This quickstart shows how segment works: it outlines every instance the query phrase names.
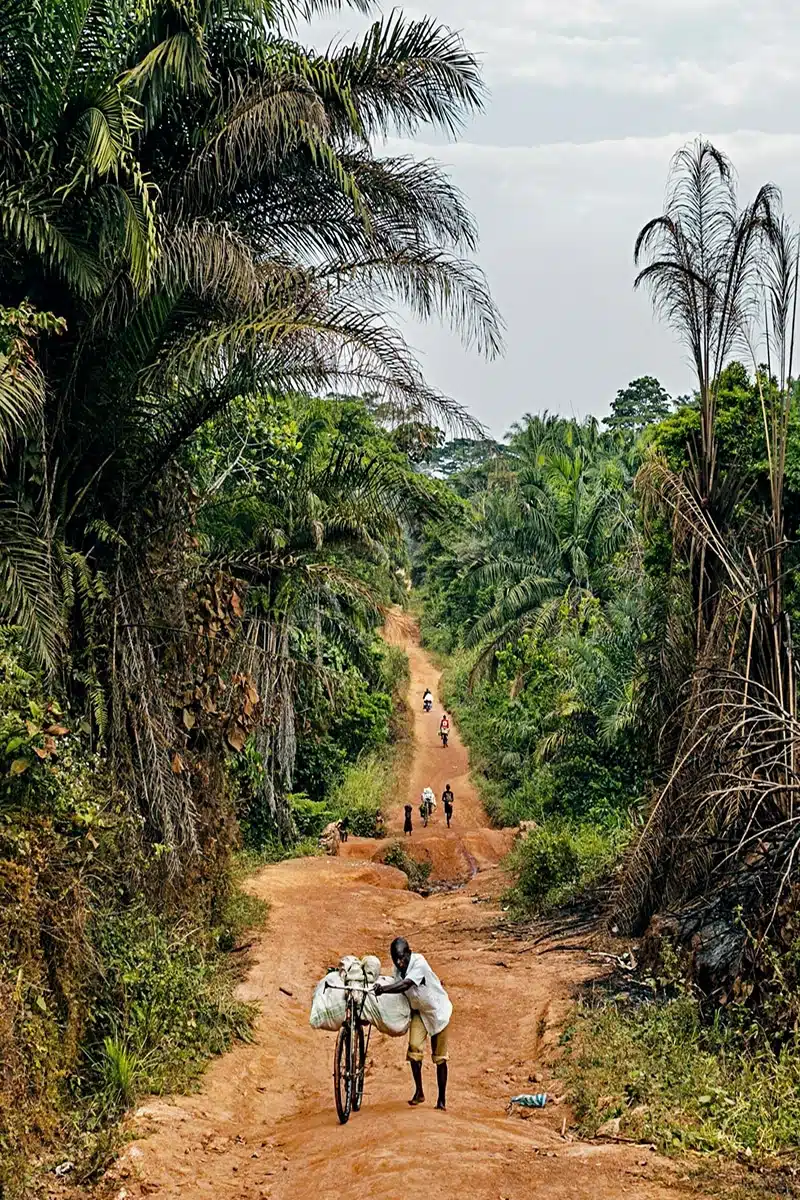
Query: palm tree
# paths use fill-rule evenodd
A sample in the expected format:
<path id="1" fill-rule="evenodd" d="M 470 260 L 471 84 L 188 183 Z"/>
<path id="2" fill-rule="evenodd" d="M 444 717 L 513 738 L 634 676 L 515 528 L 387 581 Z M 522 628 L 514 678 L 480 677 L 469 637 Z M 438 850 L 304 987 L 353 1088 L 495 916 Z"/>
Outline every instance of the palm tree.
<path id="1" fill-rule="evenodd" d="M 409 418 L 468 420 L 458 405 L 428 387 L 390 312 L 398 300 L 423 318 L 447 318 L 478 348 L 493 354 L 499 347 L 499 321 L 479 271 L 468 261 L 477 236 L 461 196 L 436 164 L 375 155 L 375 136 L 432 122 L 450 132 L 483 101 L 479 72 L 458 36 L 429 19 L 410 21 L 398 15 L 376 22 L 360 43 L 311 55 L 285 35 L 294 14 L 321 6 L 254 0 L 66 0 L 33 0 L 24 12 L 11 0 L 0 1 L 0 308 L 14 308 L 26 297 L 36 309 L 64 319 L 66 328 L 38 339 L 38 427 L 8 455 L 0 486 L 18 531 L 6 545 L 0 595 L 2 618 L 40 628 L 29 640 L 82 704 L 91 694 L 98 728 L 107 727 L 156 840 L 193 844 L 196 804 L 166 755 L 174 715 L 167 699 L 157 700 L 159 671 L 175 650 L 166 626 L 186 621 L 178 579 L 153 592 L 155 572 L 198 573 L 193 549 L 182 533 L 192 513 L 179 463 L 195 432 L 245 393 L 350 390 L 383 393 L 392 410 Z M 22 596 L 26 566 L 17 552 L 27 531 L 44 541 L 46 569 Z M 61 649 L 56 656 L 46 620 L 62 612 Z M 27 403 L 15 378 L 13 428 L 20 428 Z M 158 547 L 169 548 L 175 562 L 165 563 Z"/>
<path id="2" fill-rule="evenodd" d="M 603 571 L 632 533 L 630 485 L 616 459 L 605 454 L 594 420 L 580 427 L 561 418 L 531 419 L 514 431 L 509 450 L 514 469 L 485 497 L 483 517 L 468 568 L 477 587 L 491 586 L 496 600 L 467 633 L 467 645 L 484 645 L 478 669 L 491 663 L 498 649 L 527 632 L 545 636 L 558 625 L 561 612 L 574 616 L 583 597 L 603 593 Z"/>
<path id="3" fill-rule="evenodd" d="M 684 482 L 711 535 L 695 554 L 693 590 L 698 617 L 698 650 L 713 621 L 720 585 L 720 570 L 712 542 L 724 534 L 742 494 L 737 475 L 720 471 L 716 426 L 718 380 L 733 350 L 748 339 L 763 277 L 764 248 L 777 233 L 776 212 L 781 200 L 773 185 L 762 186 L 751 204 L 739 209 L 733 168 L 727 157 L 702 138 L 679 151 L 673 160 L 665 212 L 647 223 L 637 237 L 634 258 L 641 267 L 634 286 L 649 288 L 656 311 L 678 332 L 691 356 L 697 380 L 700 403 L 700 436 L 690 450 L 691 469 Z"/>
<path id="4" fill-rule="evenodd" d="M 404 522 L 411 517 L 442 515 L 436 486 L 414 471 L 406 458 L 381 452 L 382 440 L 370 420 L 362 420 L 360 429 L 349 428 L 346 417 L 336 420 L 334 400 L 311 406 L 298 425 L 296 446 L 286 464 L 271 477 L 245 470 L 243 480 L 225 470 L 223 487 L 212 486 L 200 502 L 199 525 L 208 535 L 208 554 L 233 578 L 246 603 L 240 641 L 241 664 L 268 705 L 267 713 L 254 732 L 254 743 L 264 765 L 261 800 L 282 837 L 291 834 L 291 819 L 285 797 L 292 789 L 295 762 L 297 710 L 302 699 L 307 708 L 316 688 L 335 690 L 337 678 L 323 667 L 322 649 L 339 648 L 345 660 L 369 673 L 368 649 L 380 610 L 380 594 L 395 581 L 397 567 L 405 564 Z M 237 425 L 236 464 L 241 467 L 241 425 Z M 263 410 L 265 400 L 256 398 L 256 410 Z"/>
<path id="5" fill-rule="evenodd" d="M 783 497 L 789 416 L 796 394 L 793 372 L 798 251 L 797 238 L 780 214 L 780 195 L 772 185 L 761 188 L 752 204 L 739 209 L 731 163 L 709 143 L 700 141 L 675 156 L 665 213 L 646 225 L 637 239 L 636 260 L 646 262 L 636 281 L 651 288 L 656 309 L 679 333 L 694 361 L 700 402 L 700 433 L 688 448 L 688 468 L 677 472 L 656 455 L 645 462 L 637 482 L 646 499 L 669 518 L 673 537 L 673 571 L 663 585 L 667 600 L 661 653 L 653 664 L 656 679 L 673 679 L 671 702 L 661 742 L 664 778 L 622 882 L 621 909 L 630 926 L 641 926 L 663 904 L 679 907 L 716 889 L 727 893 L 752 837 L 771 842 L 758 897 L 740 897 L 748 924 L 761 926 L 763 905 L 776 905 L 791 871 L 797 847 L 793 796 L 796 783 L 796 683 L 791 626 L 784 599 L 786 540 Z M 768 459 L 769 501 L 763 504 L 748 492 L 744 471 L 719 461 L 716 398 L 727 360 L 741 346 L 750 353 L 755 371 Z M 727 951 L 737 952 L 739 934 L 723 939 Z M 722 975 L 730 964 L 721 953 L 716 967 Z"/>
<path id="6" fill-rule="evenodd" d="M 460 409 L 427 388 L 408 348 L 387 319 L 387 307 L 397 296 L 421 316 L 447 315 L 484 350 L 498 349 L 498 321 L 478 271 L 456 255 L 475 246 L 475 228 L 457 192 L 435 164 L 375 158 L 368 139 L 397 125 L 409 131 L 425 119 L 451 129 L 482 100 L 478 70 L 456 36 L 429 20 L 407 23 L 400 15 L 375 24 L 362 43 L 324 55 L 308 55 L 276 30 L 273 5 L 206 0 L 191 17 L 183 5 L 118 3 L 56 5 L 43 1 L 25 23 L 10 2 L 0 14 L 15 48 L 3 73 L 0 119 L 9 132 L 0 178 L 13 204 L 4 205 L 7 267 L 0 274 L 0 303 L 17 303 L 21 293 L 67 318 L 68 336 L 44 347 L 43 368 L 56 399 L 49 427 L 60 436 L 53 496 L 82 539 L 88 518 L 118 525 L 121 506 L 142 495 L 198 428 L 242 391 L 257 385 L 273 391 L 352 385 L 386 390 L 398 411 L 438 410 L 458 418 Z M 42 95 L 30 84 L 33 61 L 55 84 Z M 42 180 L 38 162 L 56 162 L 62 171 Z M 48 233 L 36 234 L 36 192 Z M 49 276 L 55 268 L 62 277 L 54 293 Z M 67 114 L 79 129 L 62 131 Z"/>

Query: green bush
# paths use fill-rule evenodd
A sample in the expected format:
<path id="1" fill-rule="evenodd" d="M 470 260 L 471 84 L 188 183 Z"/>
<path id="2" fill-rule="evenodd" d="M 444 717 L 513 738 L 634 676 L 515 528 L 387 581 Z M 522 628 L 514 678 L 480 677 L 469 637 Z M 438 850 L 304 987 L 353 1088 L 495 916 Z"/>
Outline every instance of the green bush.
<path id="1" fill-rule="evenodd" d="M 382 861 L 385 865 L 394 867 L 404 872 L 408 878 L 410 890 L 421 891 L 426 889 L 432 869 L 431 861 L 421 862 L 409 855 L 401 841 L 396 840 L 391 843 L 382 857 Z"/>
<path id="2" fill-rule="evenodd" d="M 392 711 L 392 697 L 386 692 L 372 689 L 366 681 L 359 679 L 358 686 L 353 688 L 349 703 L 338 711 L 331 727 L 330 736 L 344 749 L 349 761 L 354 761 L 361 755 L 375 749 L 388 741 Z"/>
<path id="3" fill-rule="evenodd" d="M 200 1072 L 208 1058 L 227 1049 L 236 1037 L 249 1037 L 252 1010 L 232 1000 L 230 979 L 214 943 L 229 944 L 241 927 L 230 910 L 214 938 L 186 920 L 172 922 L 153 913 L 142 900 L 120 911 L 106 911 L 96 915 L 90 940 L 103 970 L 92 1004 L 87 1033 L 86 1069 L 81 1081 L 84 1094 L 96 1100 L 102 1110 L 118 1111 L 141 1094 L 165 1092 L 182 1088 Z M 241 909 L 254 919 L 253 907 L 245 902 Z"/>
<path id="4" fill-rule="evenodd" d="M 374 837 L 376 833 L 376 820 L 394 780 L 393 763 L 388 755 L 380 757 L 374 754 L 363 757 L 347 771 L 340 785 L 331 794 L 329 804 L 334 819 L 338 820 L 346 816 L 349 820 L 349 832 L 355 836 Z"/>
<path id="5" fill-rule="evenodd" d="M 324 829 L 332 820 L 336 819 L 330 805 L 313 800 L 301 793 L 296 793 L 288 797 L 293 821 L 298 837 L 302 839 L 318 838 Z"/>
<path id="6" fill-rule="evenodd" d="M 751 1155 L 755 1161 L 783 1151 L 795 1152 L 800 1141 L 800 1035 L 795 1031 L 784 1045 L 775 1050 L 768 1035 L 753 1030 L 753 1012 L 718 1012 L 707 1022 L 695 997 L 683 995 L 636 1004 L 607 1000 L 595 1005 L 582 1004 L 562 1040 L 568 1048 L 563 1068 L 583 1134 L 592 1135 L 608 1118 L 621 1117 L 621 1135 L 656 1143 L 663 1152 L 701 1151 Z"/>
<path id="7" fill-rule="evenodd" d="M 609 831 L 593 825 L 568 826 L 551 824 L 543 826 L 531 832 L 510 855 L 509 864 L 517 876 L 517 881 L 509 896 L 514 905 L 527 912 L 540 912 L 564 902 L 574 894 L 588 888 L 609 871 L 623 848 L 624 838 L 620 832 Z"/>
<path id="8" fill-rule="evenodd" d="M 407 654 L 401 647 L 388 644 L 381 644 L 381 674 L 385 691 L 393 696 L 402 695 L 407 688 L 410 677 L 410 668 Z"/>

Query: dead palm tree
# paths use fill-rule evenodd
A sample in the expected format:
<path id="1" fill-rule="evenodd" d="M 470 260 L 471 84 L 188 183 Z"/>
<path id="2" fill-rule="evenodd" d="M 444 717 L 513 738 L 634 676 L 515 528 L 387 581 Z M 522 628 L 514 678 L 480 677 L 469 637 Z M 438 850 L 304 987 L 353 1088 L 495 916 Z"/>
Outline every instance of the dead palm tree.
<path id="1" fill-rule="evenodd" d="M 695 363 L 701 412 L 699 437 L 689 447 L 689 468 L 680 474 L 655 455 L 641 469 L 638 484 L 645 499 L 670 516 L 675 570 L 666 588 L 680 598 L 688 567 L 689 592 L 667 618 L 659 674 L 673 677 L 673 706 L 663 740 L 665 779 L 629 861 L 622 887 L 622 907 L 632 926 L 642 925 L 659 907 L 687 905 L 708 893 L 739 895 L 731 884 L 750 838 L 770 828 L 772 862 L 764 861 L 760 900 L 749 890 L 746 918 L 757 925 L 786 880 L 798 847 L 793 815 L 796 774 L 795 736 L 773 737 L 775 728 L 794 728 L 796 689 L 790 620 L 784 604 L 785 547 L 783 500 L 789 415 L 794 398 L 793 361 L 798 258 L 796 238 L 780 215 L 780 196 L 772 186 L 763 187 L 752 204 L 739 211 L 731 164 L 711 145 L 701 141 L 676 156 L 665 214 L 647 225 L 637 240 L 636 257 L 650 259 L 636 280 L 651 287 L 656 309 L 680 333 Z M 769 502 L 763 507 L 746 498 L 741 472 L 719 463 L 716 419 L 718 379 L 734 351 L 745 347 L 753 358 L 768 460 Z M 726 952 L 718 963 L 720 975 L 737 966 Z M 742 952 L 742 937 L 727 939 L 732 952 Z M 762 740 L 759 758 L 759 735 L 768 725 L 773 732 Z M 689 632 L 681 625 L 687 612 L 693 620 Z"/>

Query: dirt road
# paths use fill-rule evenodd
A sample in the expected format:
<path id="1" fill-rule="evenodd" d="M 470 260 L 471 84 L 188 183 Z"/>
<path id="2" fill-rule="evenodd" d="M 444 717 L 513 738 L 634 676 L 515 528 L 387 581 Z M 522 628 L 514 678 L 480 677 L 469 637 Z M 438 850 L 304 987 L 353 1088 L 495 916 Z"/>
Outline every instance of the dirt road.
<path id="1" fill-rule="evenodd" d="M 418 642 L 416 626 L 410 617 L 398 611 L 390 614 L 384 633 L 386 640 L 405 649 L 409 659 L 411 708 L 413 723 L 413 750 L 404 791 L 397 796 L 387 815 L 387 833 L 402 837 L 404 803 L 411 802 L 413 809 L 413 832 L 405 847 L 419 860 L 432 862 L 431 881 L 467 881 L 478 872 L 495 866 L 507 853 L 513 843 L 514 831 L 493 829 L 470 779 L 468 754 L 452 724 L 448 749 L 443 749 L 438 733 L 443 707 L 438 697 L 440 674 Z M 386 848 L 379 842 L 351 838 L 340 850 L 346 858 L 380 859 Z M 425 829 L 418 812 L 421 792 L 427 785 L 433 789 L 438 801 L 433 821 Z M 451 785 L 455 798 L 452 826 L 448 831 L 440 798 L 447 783 Z M 422 708 L 422 696 L 428 686 L 435 696 L 433 711 L 427 715 Z"/>
<path id="2" fill-rule="evenodd" d="M 505 1106 L 512 1093 L 540 1089 L 559 1031 L 573 989 L 591 973 L 577 955 L 541 954 L 496 931 L 501 878 L 496 865 L 511 835 L 491 830 L 468 780 L 466 755 L 455 733 L 446 752 L 435 741 L 438 718 L 415 712 L 426 683 L 436 692 L 438 677 L 407 626 L 393 625 L 392 637 L 405 639 L 411 656 L 416 749 L 408 787 L 413 796 L 428 782 L 438 790 L 449 781 L 456 795 L 456 826 L 448 833 L 441 813 L 432 829 L 414 832 L 414 853 L 430 855 L 441 877 L 450 863 L 468 881 L 462 889 L 422 898 L 406 890 L 404 874 L 370 861 L 376 844 L 351 840 L 343 857 L 292 861 L 265 869 L 250 883 L 253 891 L 271 902 L 271 913 L 241 995 L 262 1007 L 254 1044 L 240 1046 L 210 1067 L 199 1095 L 147 1103 L 135 1117 L 136 1140 L 128 1147 L 109 1181 L 120 1200 L 155 1194 L 163 1200 L 329 1200 L 346 1192 L 363 1200 L 455 1200 L 519 1200 L 533 1196 L 565 1200 L 665 1200 L 678 1194 L 653 1178 L 664 1170 L 654 1154 L 640 1147 L 584 1144 L 560 1132 L 571 1120 L 566 1106 L 554 1105 L 525 1119 L 506 1115 Z M 313 983 L 344 953 L 378 953 L 387 965 L 389 942 L 400 932 L 429 957 L 454 999 L 448 1113 L 435 1112 L 432 1103 L 409 1110 L 411 1087 L 403 1039 L 372 1038 L 363 1110 L 342 1127 L 336 1120 L 331 1079 L 334 1036 L 309 1029 L 308 1014 Z M 405 797 L 399 794 L 388 825 L 397 830 Z M 431 1101 L 435 1090 L 433 1069 L 427 1061 L 424 1074 Z"/>

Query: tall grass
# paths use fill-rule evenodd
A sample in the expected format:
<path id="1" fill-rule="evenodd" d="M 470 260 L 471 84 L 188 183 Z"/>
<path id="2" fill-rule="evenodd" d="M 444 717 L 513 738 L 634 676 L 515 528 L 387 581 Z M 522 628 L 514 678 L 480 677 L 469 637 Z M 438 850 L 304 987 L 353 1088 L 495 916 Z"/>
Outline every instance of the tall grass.
<path id="1" fill-rule="evenodd" d="M 385 753 L 381 755 L 374 753 L 364 757 L 350 768 L 342 781 L 333 791 L 328 806 L 334 820 L 348 817 L 350 832 L 356 836 L 375 836 L 377 815 L 389 800 L 395 783 L 395 766 L 392 756 Z"/>
<path id="2" fill-rule="evenodd" d="M 684 994 L 637 1004 L 618 999 L 580 1005 L 574 1023 L 564 1036 L 568 1049 L 564 1067 L 582 1134 L 593 1135 L 608 1118 L 619 1117 L 621 1135 L 656 1143 L 665 1152 L 704 1151 L 764 1160 L 785 1150 L 795 1151 L 800 1143 L 800 1046 L 797 1033 L 779 1049 L 753 1028 L 752 1014 L 741 1014 L 746 1028 L 733 1015 L 719 1012 L 707 1023 L 695 997 Z"/>

